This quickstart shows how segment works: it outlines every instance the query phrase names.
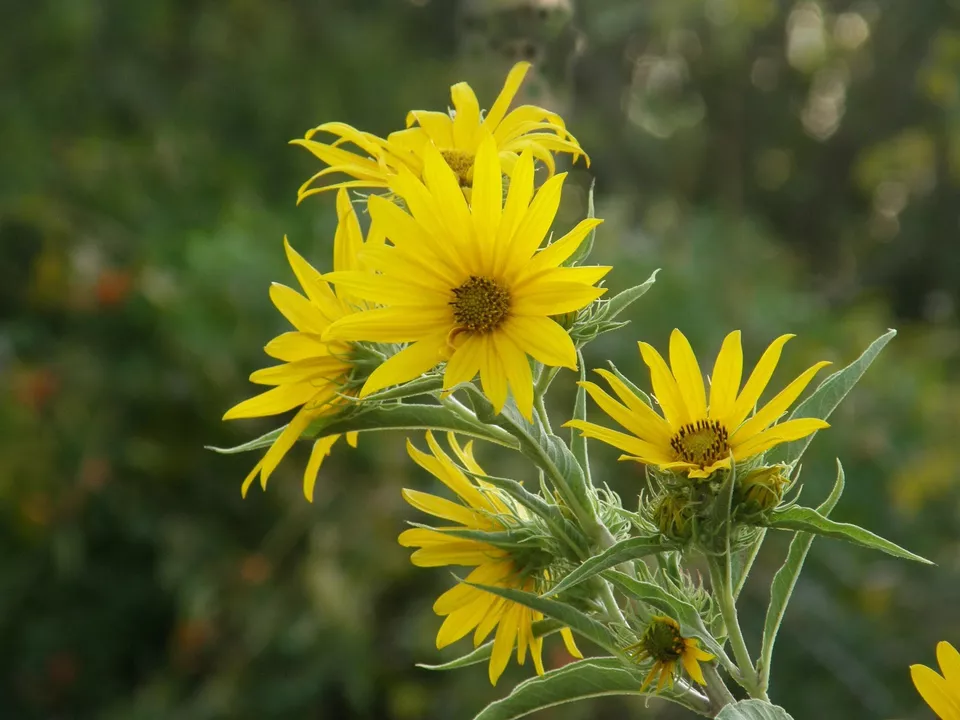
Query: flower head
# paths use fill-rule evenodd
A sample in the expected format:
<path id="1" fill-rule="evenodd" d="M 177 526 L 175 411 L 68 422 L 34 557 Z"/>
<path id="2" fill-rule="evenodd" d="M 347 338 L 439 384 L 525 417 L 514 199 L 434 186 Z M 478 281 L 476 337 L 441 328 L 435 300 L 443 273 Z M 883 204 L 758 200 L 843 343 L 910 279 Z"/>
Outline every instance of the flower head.
<path id="1" fill-rule="evenodd" d="M 320 337 L 333 321 L 356 312 L 358 300 L 339 290 L 334 292 L 316 269 L 294 250 L 285 237 L 284 242 L 288 260 L 306 296 L 282 284 L 274 283 L 270 289 L 270 297 L 276 307 L 296 329 L 272 339 L 264 348 L 266 353 L 283 364 L 255 371 L 249 378 L 252 382 L 273 388 L 240 403 L 224 413 L 223 420 L 270 416 L 300 408 L 244 481 L 242 489 L 244 497 L 254 479 L 259 473 L 263 489 L 280 461 L 310 424 L 319 417 L 336 413 L 345 401 L 343 395 L 349 393 L 348 381 L 353 369 L 351 344 L 341 341 L 324 341 Z M 345 190 L 341 190 L 337 197 L 338 225 L 334 243 L 334 267 L 348 271 L 359 267 L 357 257 L 363 242 L 358 220 Z M 311 502 L 318 470 L 340 435 L 327 435 L 315 441 L 304 475 L 304 494 Z M 347 433 L 347 441 L 352 446 L 356 446 L 356 433 Z"/>
<path id="2" fill-rule="evenodd" d="M 604 370 L 597 371 L 609 384 L 621 401 L 615 400 L 594 383 L 584 381 L 583 387 L 607 414 L 633 434 L 629 435 L 584 421 L 569 421 L 566 426 L 579 428 L 585 436 L 601 440 L 628 453 L 620 458 L 685 472 L 692 478 L 706 478 L 718 469 L 730 467 L 730 455 L 738 462 L 758 455 L 781 443 L 799 439 L 829 426 L 825 421 L 813 418 L 799 418 L 776 424 L 780 417 L 800 395 L 818 371 L 829 362 L 819 362 L 804 372 L 760 409 L 752 413 L 777 366 L 783 345 L 794 336 L 784 335 L 776 339 L 765 351 L 745 384 L 740 389 L 743 361 L 739 330 L 727 335 L 714 365 L 708 403 L 702 374 L 689 342 L 679 330 L 674 330 L 670 338 L 670 368 L 653 346 L 640 342 L 641 355 L 650 370 L 653 391 L 663 413 L 662 418 L 614 374 Z"/>
<path id="3" fill-rule="evenodd" d="M 325 340 L 412 343 L 374 370 L 361 391 L 361 397 L 376 390 L 411 380 L 446 360 L 445 389 L 480 376 L 484 392 L 500 413 L 510 389 L 520 412 L 529 419 L 532 415 L 533 385 L 528 355 L 548 366 L 577 367 L 576 349 L 569 335 L 551 316 L 579 310 L 606 292 L 593 285 L 608 273 L 609 267 L 561 267 L 600 220 L 584 219 L 564 237 L 538 251 L 556 215 L 565 174 L 559 174 L 544 183 L 534 196 L 532 155 L 527 150 L 518 161 L 504 201 L 500 157 L 489 133 L 477 152 L 472 200 L 468 206 L 454 173 L 432 145 L 425 152 L 424 183 L 404 169 L 391 180 L 391 186 L 405 202 L 407 212 L 379 195 L 368 198 L 373 230 L 393 243 L 367 249 L 363 258 L 376 272 L 337 272 L 325 276 L 338 286 L 383 307 L 337 319 L 324 334 Z"/>
<path id="4" fill-rule="evenodd" d="M 714 660 L 715 656 L 700 649 L 696 638 L 684 638 L 681 633 L 679 624 L 668 616 L 653 616 L 639 641 L 625 650 L 637 663 L 652 658 L 653 665 L 640 687 L 642 692 L 659 675 L 657 691 L 662 690 L 668 683 L 672 686 L 674 676 L 679 662 L 692 679 L 701 685 L 706 684 L 699 662 Z"/>
<path id="5" fill-rule="evenodd" d="M 325 123 L 307 132 L 304 139 L 291 142 L 305 148 L 329 166 L 311 177 L 298 191 L 298 202 L 313 194 L 340 187 L 387 188 L 391 177 L 404 168 L 419 176 L 424 172 L 426 147 L 432 146 L 437 148 L 463 188 L 472 186 L 475 157 L 485 133 L 492 135 L 505 172 L 512 175 L 518 156 L 526 150 L 546 166 L 550 175 L 555 173 L 554 151 L 570 153 L 575 161 L 581 154 L 589 161 L 576 140 L 567 130 L 561 116 L 536 106 L 524 105 L 507 112 L 530 67 L 528 62 L 519 62 L 512 68 L 498 97 L 484 116 L 475 93 L 465 81 L 451 86 L 451 97 L 455 110 L 451 113 L 417 110 L 408 113 L 405 130 L 394 132 L 384 139 L 338 122 Z M 353 179 L 329 185 L 313 186 L 318 181 L 335 174 L 344 174 Z M 327 133 L 338 137 L 333 143 L 322 143 L 312 139 L 319 133 Z M 357 151 L 343 149 L 348 144 L 355 146 Z"/>
<path id="6" fill-rule="evenodd" d="M 543 675 L 542 638 L 534 635 L 532 624 L 544 618 L 541 613 L 462 582 L 442 594 L 433 605 L 434 611 L 445 619 L 437 635 L 437 648 L 443 648 L 473 631 L 474 646 L 478 646 L 496 629 L 489 667 L 489 679 L 494 686 L 508 663 L 512 650 L 516 646 L 518 663 L 523 666 L 528 648 L 537 673 Z M 457 495 L 459 503 L 419 491 L 403 489 L 403 498 L 415 508 L 458 525 L 457 529 L 495 532 L 513 529 L 528 521 L 526 511 L 487 483 L 469 480 L 428 431 L 426 437 L 431 454 L 424 453 L 408 442 L 408 452 L 414 461 L 433 475 Z M 444 532 L 455 528 L 417 528 L 404 531 L 399 537 L 400 545 L 419 548 L 410 557 L 414 564 L 423 567 L 457 565 L 474 567 L 465 580 L 470 583 L 538 592 L 546 578 L 545 569 L 509 550 L 478 540 L 466 538 Z M 451 432 L 448 437 L 451 448 L 464 467 L 474 474 L 485 474 L 474 458 L 470 442 L 462 449 Z M 569 628 L 564 628 L 561 633 L 568 651 L 576 657 L 581 657 Z"/>
<path id="7" fill-rule="evenodd" d="M 927 666 L 915 664 L 910 667 L 911 677 L 915 686 L 925 701 L 941 720 L 960 720 L 960 654 L 949 642 L 941 641 L 937 646 L 937 659 L 942 675 Z"/>

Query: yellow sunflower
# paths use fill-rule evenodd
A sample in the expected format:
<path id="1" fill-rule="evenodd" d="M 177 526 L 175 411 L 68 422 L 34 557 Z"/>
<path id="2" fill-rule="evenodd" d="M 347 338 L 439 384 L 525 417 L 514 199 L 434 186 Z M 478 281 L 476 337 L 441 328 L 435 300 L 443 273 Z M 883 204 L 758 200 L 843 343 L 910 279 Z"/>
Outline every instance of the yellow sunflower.
<path id="1" fill-rule="evenodd" d="M 476 648 L 497 628 L 489 665 L 489 679 L 494 686 L 508 663 L 512 650 L 516 646 L 518 663 L 523 666 L 528 648 L 537 673 L 543 675 L 542 652 L 543 638 L 534 636 L 532 624 L 544 618 L 541 613 L 462 582 L 442 594 L 433 605 L 434 613 L 445 618 L 436 637 L 437 648 L 443 648 L 461 639 L 472 631 Z M 480 481 L 471 482 L 428 432 L 425 436 L 432 454 L 421 452 L 408 440 L 408 452 L 415 462 L 433 475 L 457 495 L 460 503 L 415 490 L 403 489 L 403 497 L 411 505 L 421 511 L 456 524 L 456 528 L 484 531 L 505 531 L 527 520 L 526 512 L 487 483 Z M 398 537 L 401 546 L 418 548 L 411 556 L 412 563 L 420 567 L 467 566 L 475 568 L 465 577 L 468 582 L 538 593 L 546 577 L 545 573 L 517 560 L 509 551 L 481 541 L 459 537 L 443 532 L 454 527 L 432 529 L 417 527 L 405 531 Z M 474 474 L 485 474 L 473 457 L 471 442 L 462 449 L 451 432 L 447 441 L 462 465 Z M 561 634 L 568 651 L 576 658 L 582 657 L 568 628 L 562 628 Z"/>
<path id="2" fill-rule="evenodd" d="M 339 290 L 335 293 L 317 270 L 295 251 L 285 237 L 284 242 L 287 258 L 306 296 L 282 284 L 274 283 L 270 289 L 270 297 L 275 306 L 296 329 L 274 338 L 264 348 L 266 354 L 284 363 L 256 371 L 250 377 L 251 382 L 274 387 L 236 405 L 225 413 L 223 420 L 276 415 L 300 407 L 297 413 L 243 482 L 242 492 L 245 496 L 254 478 L 259 474 L 263 488 L 280 461 L 312 421 L 324 415 L 336 413 L 345 401 L 341 394 L 348 392 L 346 385 L 353 366 L 350 359 L 352 348 L 348 342 L 322 340 L 321 336 L 333 321 L 352 314 L 361 301 Z M 359 223 L 346 191 L 341 189 L 337 198 L 338 225 L 334 243 L 334 267 L 345 271 L 359 268 L 357 257 L 363 242 Z M 304 494 L 311 502 L 318 470 L 340 435 L 328 435 L 315 441 L 304 475 Z M 346 439 L 351 446 L 356 446 L 357 433 L 348 433 Z"/>
<path id="3" fill-rule="evenodd" d="M 581 384 L 604 412 L 633 434 L 628 435 L 586 421 L 570 420 L 565 426 L 580 429 L 585 437 L 597 439 L 629 453 L 620 458 L 687 472 L 690 478 L 704 478 L 721 468 L 729 468 L 731 452 L 736 461 L 746 460 L 784 442 L 796 440 L 830 426 L 825 421 L 813 418 L 796 419 L 777 424 L 778 420 L 803 391 L 818 371 L 830 363 L 819 362 L 804 372 L 759 410 L 753 412 L 778 363 L 783 346 L 793 335 L 780 336 L 767 348 L 744 386 L 740 389 L 743 364 L 740 331 L 735 331 L 726 336 L 713 368 L 708 405 L 703 376 L 689 342 L 676 328 L 671 335 L 669 350 L 670 367 L 653 347 L 643 341 L 639 344 L 642 357 L 650 370 L 652 389 L 664 416 L 659 415 L 612 373 L 598 369 L 622 402 L 618 402 L 592 382 Z"/>
<path id="4" fill-rule="evenodd" d="M 679 624 L 668 616 L 654 616 L 638 642 L 625 650 L 637 663 L 651 658 L 654 664 L 641 685 L 641 693 L 658 674 L 657 692 L 661 690 L 668 684 L 672 685 L 678 662 L 683 666 L 690 678 L 702 686 L 706 684 L 699 662 L 712 661 L 715 656 L 698 648 L 699 642 L 696 638 L 684 638 L 681 634 Z"/>
<path id="5" fill-rule="evenodd" d="M 941 641 L 937 646 L 937 660 L 943 675 L 926 666 L 917 664 L 910 666 L 911 677 L 915 686 L 925 701 L 941 720 L 960 720 L 960 654 L 949 642 Z"/>
<path id="6" fill-rule="evenodd" d="M 560 267 L 601 220 L 585 219 L 561 239 L 538 251 L 556 215 L 565 173 L 547 180 L 533 196 L 533 160 L 528 150 L 519 159 L 504 202 L 500 159 L 493 139 L 488 133 L 477 153 L 472 203 L 468 206 L 453 172 L 431 145 L 425 151 L 424 183 L 405 170 L 391 180 L 391 187 L 404 201 L 407 211 L 379 196 L 368 198 L 373 231 L 392 242 L 365 249 L 363 258 L 376 272 L 335 272 L 325 276 L 339 287 L 384 307 L 340 318 L 323 333 L 327 341 L 413 342 L 374 370 L 359 395 L 411 380 L 446 360 L 444 388 L 472 380 L 479 372 L 484 392 L 500 413 L 510 389 L 519 410 L 528 420 L 532 417 L 533 385 L 528 355 L 546 365 L 577 368 L 576 350 L 569 334 L 550 317 L 580 310 L 606 291 L 593 285 L 608 273 L 609 267 Z"/>
<path id="7" fill-rule="evenodd" d="M 311 195 L 334 188 L 345 187 L 387 188 L 391 178 L 403 167 L 420 176 L 424 167 L 426 146 L 435 146 L 455 173 L 461 186 L 467 189 L 472 183 L 474 159 L 485 132 L 493 136 L 505 172 L 510 175 L 521 152 L 528 151 L 546 166 L 550 175 L 555 173 L 554 151 L 570 153 L 575 161 L 582 154 L 589 166 L 589 159 L 569 132 L 560 116 L 537 106 L 524 105 L 507 112 L 530 67 L 528 62 L 519 62 L 512 68 L 499 95 L 485 116 L 481 112 L 476 94 L 467 83 L 461 82 L 451 86 L 451 96 L 455 111 L 451 113 L 421 110 L 410 111 L 406 120 L 407 129 L 391 133 L 386 140 L 339 122 L 325 123 L 307 132 L 304 138 L 290 141 L 307 149 L 328 166 L 309 179 L 298 191 L 298 202 Z M 314 183 L 335 174 L 344 174 L 354 179 L 314 188 Z M 335 142 L 323 143 L 313 139 L 319 132 L 337 136 Z M 347 144 L 355 146 L 357 152 L 343 148 Z"/>

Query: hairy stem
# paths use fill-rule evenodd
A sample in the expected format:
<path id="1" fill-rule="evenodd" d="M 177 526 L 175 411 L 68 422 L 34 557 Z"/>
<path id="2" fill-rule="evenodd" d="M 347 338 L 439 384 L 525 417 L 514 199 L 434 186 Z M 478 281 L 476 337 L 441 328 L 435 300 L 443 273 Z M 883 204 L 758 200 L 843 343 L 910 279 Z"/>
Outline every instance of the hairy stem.
<path id="1" fill-rule="evenodd" d="M 705 690 L 710 702 L 711 717 L 715 717 L 724 706 L 735 703 L 736 701 L 719 674 L 715 663 L 711 662 L 702 664 L 702 669 L 706 685 Z"/>
<path id="2" fill-rule="evenodd" d="M 733 654 L 741 676 L 738 680 L 753 698 L 762 695 L 756 670 L 751 659 L 740 627 L 728 564 L 725 569 L 718 558 L 709 557 L 708 562 L 713 593 L 721 613 Z M 729 556 L 725 559 L 729 562 Z"/>

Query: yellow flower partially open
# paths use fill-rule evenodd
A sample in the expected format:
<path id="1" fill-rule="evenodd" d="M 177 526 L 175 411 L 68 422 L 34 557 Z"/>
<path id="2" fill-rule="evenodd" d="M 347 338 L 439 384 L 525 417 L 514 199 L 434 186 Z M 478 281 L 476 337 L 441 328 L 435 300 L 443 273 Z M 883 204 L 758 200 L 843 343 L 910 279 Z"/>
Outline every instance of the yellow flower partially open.
<path id="1" fill-rule="evenodd" d="M 469 84 L 461 82 L 450 87 L 454 113 L 420 110 L 408 112 L 405 129 L 392 133 L 385 139 L 339 122 L 324 123 L 308 131 L 303 139 L 292 140 L 291 144 L 302 146 L 327 165 L 303 184 L 298 191 L 298 203 L 308 196 L 335 188 L 349 187 L 388 188 L 391 178 L 404 168 L 420 178 L 423 172 L 427 145 L 435 147 L 455 174 L 461 187 L 469 189 L 473 180 L 475 158 L 483 137 L 488 133 L 493 137 L 504 172 L 511 176 L 519 155 L 525 151 L 544 164 L 552 177 L 555 171 L 554 152 L 570 153 L 575 161 L 582 155 L 589 165 L 589 160 L 559 115 L 537 106 L 524 105 L 507 112 L 530 67 L 528 62 L 519 62 L 512 68 L 498 97 L 484 116 L 481 112 L 478 99 Z M 333 175 L 347 175 L 350 179 L 327 185 L 315 185 Z M 321 133 L 336 136 L 333 142 L 321 142 L 315 139 Z M 352 144 L 355 150 L 345 149 Z"/>
<path id="2" fill-rule="evenodd" d="M 915 686 L 925 701 L 941 720 L 960 720 L 960 654 L 949 642 L 941 641 L 937 646 L 937 660 L 943 675 L 926 666 L 917 664 L 910 666 L 911 677 Z"/>
<path id="3" fill-rule="evenodd" d="M 270 476 L 284 456 L 310 424 L 317 418 L 338 412 L 344 401 L 345 384 L 352 369 L 350 344 L 342 341 L 324 341 L 321 336 L 334 320 L 351 315 L 364 307 L 361 301 L 341 291 L 334 292 L 316 269 L 294 250 L 285 237 L 284 244 L 288 260 L 306 296 L 282 284 L 274 283 L 270 289 L 270 297 L 276 307 L 297 330 L 275 337 L 264 348 L 266 353 L 284 364 L 255 371 L 250 377 L 251 382 L 274 387 L 236 405 L 225 413 L 223 420 L 270 416 L 299 408 L 297 413 L 243 482 L 242 491 L 244 497 L 258 473 L 264 490 Z M 334 244 L 334 268 L 345 271 L 359 268 L 357 256 L 364 242 L 359 224 L 346 190 L 340 190 L 337 198 L 338 224 Z M 303 487 L 306 498 L 312 501 L 317 474 L 324 459 L 340 435 L 329 435 L 316 439 L 304 474 Z M 357 433 L 348 433 L 346 439 L 351 446 L 356 446 Z"/>
<path id="4" fill-rule="evenodd" d="M 814 418 L 800 418 L 777 424 L 778 420 L 800 395 L 818 371 L 829 362 L 819 362 L 804 372 L 759 410 L 753 412 L 778 363 L 783 346 L 793 335 L 784 335 L 776 339 L 766 350 L 744 386 L 740 388 L 743 366 L 740 332 L 735 330 L 725 338 L 713 369 L 708 406 L 703 376 L 689 342 L 676 328 L 670 338 L 670 367 L 653 347 L 643 341 L 639 344 L 642 357 L 650 370 L 652 387 L 663 416 L 650 407 L 614 374 L 605 370 L 596 370 L 607 381 L 621 402 L 617 401 L 592 382 L 581 383 L 600 408 L 632 434 L 621 433 L 589 422 L 578 420 L 569 421 L 565 426 L 580 429 L 585 437 L 597 439 L 629 453 L 620 458 L 686 472 L 690 478 L 706 478 L 718 469 L 730 467 L 731 452 L 736 461 L 746 460 L 782 443 L 799 439 L 829 426 L 825 421 Z"/>
<path id="5" fill-rule="evenodd" d="M 541 613 L 462 582 L 442 594 L 433 605 L 434 613 L 445 617 L 436 639 L 437 647 L 442 649 L 473 632 L 474 647 L 479 646 L 496 629 L 489 667 L 489 679 L 494 686 L 507 665 L 514 646 L 518 663 L 523 666 L 528 648 L 537 673 L 543 675 L 542 650 L 543 638 L 534 635 L 533 624 L 544 618 Z M 527 513 L 486 482 L 470 480 L 428 432 L 426 438 L 431 454 L 420 451 L 408 440 L 408 451 L 413 460 L 439 480 L 457 495 L 459 503 L 419 491 L 403 489 L 403 497 L 412 506 L 424 512 L 455 524 L 457 528 L 484 531 L 502 531 L 511 528 L 510 519 L 523 523 Z M 419 548 L 411 555 L 411 562 L 421 567 L 463 566 L 474 567 L 465 579 L 472 583 L 537 592 L 539 583 L 545 579 L 542 571 L 532 570 L 517 564 L 509 551 L 481 541 L 456 536 L 437 529 L 417 527 L 404 531 L 399 537 L 400 545 Z M 475 474 L 485 474 L 474 458 L 470 442 L 462 449 L 451 432 L 448 437 L 451 449 L 466 469 Z M 568 628 L 563 628 L 561 634 L 568 651 L 576 658 L 582 657 Z"/>
<path id="6" fill-rule="evenodd" d="M 558 174 L 543 184 L 534 196 L 532 154 L 521 155 L 504 201 L 500 157 L 489 133 L 477 152 L 472 202 L 468 205 L 453 172 L 433 146 L 425 152 L 425 184 L 406 170 L 391 179 L 391 187 L 404 201 L 407 211 L 377 195 L 368 198 L 373 231 L 393 243 L 365 249 L 364 259 L 376 272 L 335 272 L 324 276 L 334 284 L 382 307 L 338 319 L 324 333 L 324 340 L 413 343 L 380 365 L 369 377 L 359 396 L 414 379 L 446 359 L 445 389 L 471 380 L 479 373 L 484 392 L 499 413 L 507 400 L 508 386 L 521 413 L 531 419 L 534 389 L 528 355 L 548 366 L 577 367 L 576 349 L 569 334 L 550 317 L 580 310 L 606 291 L 593 285 L 608 273 L 610 267 L 560 267 L 601 220 L 588 218 L 551 245 L 538 251 L 556 215 L 565 174 Z"/>
<path id="7" fill-rule="evenodd" d="M 673 686 L 673 678 L 678 670 L 678 664 L 684 668 L 691 679 L 701 685 L 706 684 L 699 662 L 714 661 L 715 656 L 699 648 L 699 639 L 682 637 L 679 624 L 668 616 L 653 616 L 639 642 L 625 649 L 627 655 L 638 662 L 653 660 L 653 664 L 640 688 L 643 692 L 654 679 L 659 678 L 656 689 L 658 692 L 668 685 Z"/>

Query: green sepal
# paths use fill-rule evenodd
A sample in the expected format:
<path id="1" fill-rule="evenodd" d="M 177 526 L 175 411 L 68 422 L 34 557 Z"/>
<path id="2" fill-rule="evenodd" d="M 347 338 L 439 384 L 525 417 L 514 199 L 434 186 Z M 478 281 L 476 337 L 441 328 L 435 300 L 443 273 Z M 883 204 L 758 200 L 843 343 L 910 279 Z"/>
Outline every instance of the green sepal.
<path id="1" fill-rule="evenodd" d="M 228 448 L 222 448 L 214 446 L 203 446 L 207 449 L 221 454 L 234 454 L 252 451 L 265 447 L 271 446 L 285 429 L 286 425 L 268 432 L 261 436 L 240 445 Z"/>
<path id="2" fill-rule="evenodd" d="M 891 329 L 870 344 L 860 357 L 850 364 L 826 378 L 811 395 L 793 410 L 788 419 L 811 418 L 827 419 L 833 411 L 853 388 L 886 345 L 897 334 L 895 329 Z M 782 445 L 769 451 L 767 458 L 769 465 L 780 462 L 791 465 L 798 461 L 812 441 L 814 434 Z"/>
<path id="3" fill-rule="evenodd" d="M 812 508 L 795 506 L 785 510 L 774 512 L 766 523 L 768 527 L 784 530 L 806 532 L 851 542 L 867 548 L 879 550 L 893 556 L 932 565 L 931 561 L 912 553 L 889 541 L 871 532 L 856 525 L 836 522 L 824 516 Z"/>
<path id="4" fill-rule="evenodd" d="M 544 596 L 550 596 L 558 594 L 580 583 L 622 563 L 639 559 L 650 555 L 668 551 L 675 548 L 663 543 L 660 535 L 649 537 L 632 537 L 618 542 L 601 553 L 588 559 L 566 576 Z"/>
<path id="5" fill-rule="evenodd" d="M 494 640 L 490 640 L 465 655 L 445 663 L 435 665 L 419 663 L 415 666 L 425 669 L 436 671 L 444 671 L 457 669 L 483 663 L 491 657 Z M 560 630 L 561 624 L 550 618 L 533 623 L 532 629 L 535 637 L 546 636 Z"/>
<path id="6" fill-rule="evenodd" d="M 726 706 L 716 715 L 717 720 L 792 720 L 791 716 L 782 708 L 757 699 L 748 699 Z"/>
<path id="7" fill-rule="evenodd" d="M 542 676 L 531 678 L 517 685 L 508 696 L 492 703 L 475 716 L 474 720 L 514 720 L 544 709 L 580 700 L 613 695 L 654 695 L 640 692 L 644 676 L 639 670 L 626 666 L 615 657 L 600 657 L 577 661 L 546 673 Z M 704 709 L 694 707 L 687 698 L 673 688 L 665 688 L 657 696 L 677 702 L 691 709 Z"/>
<path id="8" fill-rule="evenodd" d="M 542 597 L 536 594 L 512 588 L 470 583 L 464 580 L 464 583 L 514 602 L 539 612 L 545 616 L 553 619 L 610 652 L 619 656 L 620 652 L 618 640 L 611 630 L 595 619 L 583 612 L 564 603 Z"/>

